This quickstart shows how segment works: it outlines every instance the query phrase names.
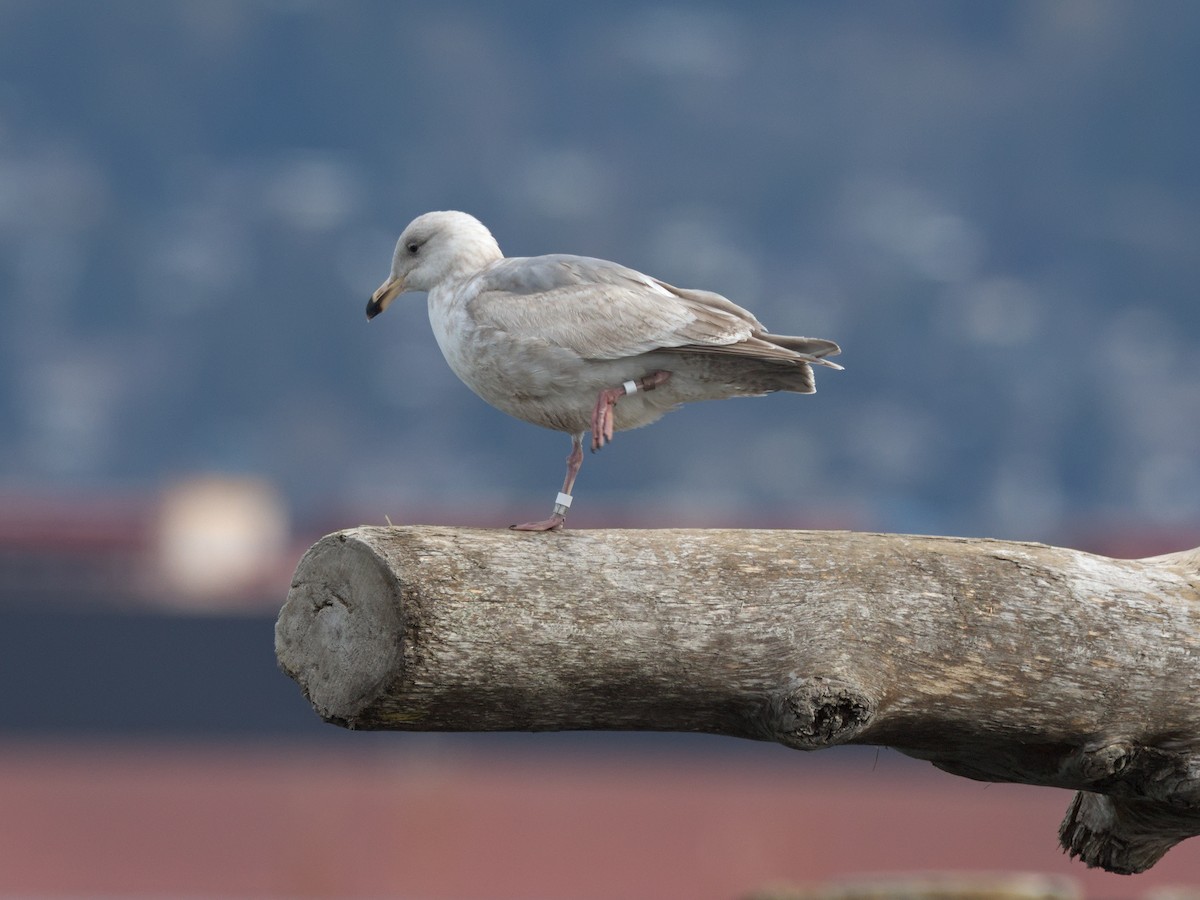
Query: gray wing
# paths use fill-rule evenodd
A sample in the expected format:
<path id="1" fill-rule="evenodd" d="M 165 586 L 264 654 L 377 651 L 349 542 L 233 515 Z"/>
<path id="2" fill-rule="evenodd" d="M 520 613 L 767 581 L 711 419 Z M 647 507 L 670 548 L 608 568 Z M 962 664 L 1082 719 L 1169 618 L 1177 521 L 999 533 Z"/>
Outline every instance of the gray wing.
<path id="1" fill-rule="evenodd" d="M 568 349 L 586 359 L 616 359 L 657 350 L 731 353 L 798 363 L 804 355 L 760 336 L 767 332 L 753 315 L 717 293 L 680 289 L 613 262 L 568 254 L 536 257 L 504 259 L 491 266 L 469 284 L 468 311 L 475 323 Z"/>

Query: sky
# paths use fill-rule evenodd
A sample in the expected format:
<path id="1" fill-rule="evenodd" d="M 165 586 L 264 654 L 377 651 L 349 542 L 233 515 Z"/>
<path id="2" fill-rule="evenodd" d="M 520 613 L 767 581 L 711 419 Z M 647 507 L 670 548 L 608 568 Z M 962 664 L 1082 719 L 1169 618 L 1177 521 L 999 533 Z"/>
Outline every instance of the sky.
<path id="1" fill-rule="evenodd" d="M 614 259 L 675 284 L 718 291 L 753 311 L 774 331 L 837 339 L 845 373 L 818 372 L 818 394 L 691 405 L 585 460 L 571 524 L 808 525 L 1059 540 L 1091 530 L 1193 531 L 1200 516 L 1200 173 L 1200 7 L 1185 2 L 652 4 L 212 2 L 5 2 L 0 15 L 0 492 L 154 491 L 195 474 L 260 478 L 280 492 L 296 521 L 358 519 L 506 524 L 546 515 L 560 481 L 568 439 L 496 413 L 456 380 L 438 354 L 419 295 L 409 295 L 368 326 L 364 301 L 387 273 L 395 236 L 426 209 L 461 208 L 483 219 L 509 256 L 565 251 Z"/>

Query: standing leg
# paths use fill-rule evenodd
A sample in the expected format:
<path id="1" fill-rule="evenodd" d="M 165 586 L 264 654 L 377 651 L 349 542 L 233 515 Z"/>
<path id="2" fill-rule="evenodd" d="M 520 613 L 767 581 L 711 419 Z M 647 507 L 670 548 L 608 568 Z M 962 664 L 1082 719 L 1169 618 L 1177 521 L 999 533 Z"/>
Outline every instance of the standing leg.
<path id="1" fill-rule="evenodd" d="M 564 527 L 566 515 L 571 502 L 571 491 L 583 460 L 582 434 L 572 435 L 572 450 L 567 459 L 567 470 L 562 489 L 556 501 L 553 514 L 550 518 L 540 521 L 511 526 L 513 530 L 532 531 L 544 531 L 559 530 Z"/>

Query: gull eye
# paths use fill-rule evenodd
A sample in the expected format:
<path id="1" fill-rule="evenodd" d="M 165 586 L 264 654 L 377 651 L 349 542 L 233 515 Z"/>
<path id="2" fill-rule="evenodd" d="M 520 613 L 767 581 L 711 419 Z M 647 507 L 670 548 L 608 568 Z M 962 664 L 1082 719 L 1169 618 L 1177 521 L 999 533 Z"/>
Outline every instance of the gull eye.
<path id="1" fill-rule="evenodd" d="M 420 243 L 414 240 L 407 243 L 406 248 L 410 254 L 415 254 L 419 251 L 420 247 Z"/>

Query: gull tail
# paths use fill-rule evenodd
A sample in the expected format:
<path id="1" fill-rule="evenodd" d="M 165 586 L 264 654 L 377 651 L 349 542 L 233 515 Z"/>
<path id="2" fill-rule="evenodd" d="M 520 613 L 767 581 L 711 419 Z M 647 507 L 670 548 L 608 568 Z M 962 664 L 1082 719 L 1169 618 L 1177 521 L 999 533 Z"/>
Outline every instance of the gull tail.
<path id="1" fill-rule="evenodd" d="M 763 333 L 759 335 L 762 339 L 808 357 L 807 362 L 828 367 L 837 370 L 843 370 L 842 366 L 827 360 L 823 357 L 841 354 L 841 348 L 836 342 L 824 339 Z"/>

